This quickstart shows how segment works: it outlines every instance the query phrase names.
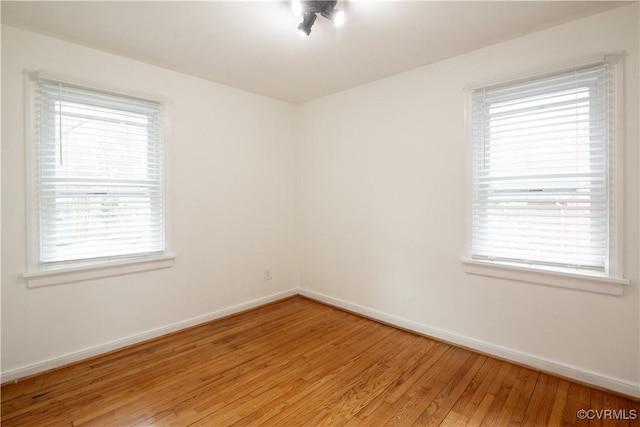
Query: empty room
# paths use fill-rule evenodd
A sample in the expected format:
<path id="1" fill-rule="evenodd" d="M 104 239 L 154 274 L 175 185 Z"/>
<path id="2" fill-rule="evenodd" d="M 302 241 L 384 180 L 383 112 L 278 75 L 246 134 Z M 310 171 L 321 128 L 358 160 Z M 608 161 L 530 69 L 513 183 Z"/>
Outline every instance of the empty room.
<path id="1" fill-rule="evenodd" d="M 640 1 L 288 1 L 1 1 L 1 421 L 3 426 L 371 426 L 375 425 L 506 426 L 631 426 L 640 424 Z"/>

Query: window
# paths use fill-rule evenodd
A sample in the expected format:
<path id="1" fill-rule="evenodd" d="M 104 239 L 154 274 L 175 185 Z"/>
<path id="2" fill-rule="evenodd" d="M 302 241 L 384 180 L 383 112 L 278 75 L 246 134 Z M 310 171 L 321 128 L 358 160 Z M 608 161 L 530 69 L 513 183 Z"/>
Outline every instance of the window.
<path id="1" fill-rule="evenodd" d="M 616 248 L 619 206 L 616 200 L 620 183 L 616 181 L 615 112 L 616 106 L 615 65 L 604 62 L 555 74 L 473 90 L 470 96 L 471 132 L 473 155 L 472 259 L 542 269 L 616 278 L 621 273 Z"/>
<path id="2" fill-rule="evenodd" d="M 45 78 L 32 74 L 32 175 L 33 233 L 35 270 L 53 270 L 66 267 L 93 265 L 163 254 L 165 250 L 164 145 L 163 105 L 159 102 L 92 89 Z"/>

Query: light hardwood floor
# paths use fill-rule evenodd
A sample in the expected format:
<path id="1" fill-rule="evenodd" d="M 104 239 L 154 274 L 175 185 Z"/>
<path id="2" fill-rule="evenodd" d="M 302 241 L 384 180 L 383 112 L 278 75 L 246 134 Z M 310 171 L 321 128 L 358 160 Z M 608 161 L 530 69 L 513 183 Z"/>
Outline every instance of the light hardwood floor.
<path id="1" fill-rule="evenodd" d="M 637 420 L 579 420 L 576 413 L 580 409 L 611 409 L 610 418 L 640 414 L 640 406 L 637 402 L 403 331 L 298 296 L 247 312 L 219 320 L 47 373 L 2 386 L 2 426 L 85 425 L 203 426 L 286 425 L 298 426 L 419 425 L 465 426 L 542 425 L 626 426 L 639 425 Z"/>

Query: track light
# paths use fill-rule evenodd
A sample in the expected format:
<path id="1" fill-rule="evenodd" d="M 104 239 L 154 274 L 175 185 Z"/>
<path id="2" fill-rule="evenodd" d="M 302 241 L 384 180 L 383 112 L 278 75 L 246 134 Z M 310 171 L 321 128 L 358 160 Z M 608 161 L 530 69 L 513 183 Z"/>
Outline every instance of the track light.
<path id="1" fill-rule="evenodd" d="M 318 13 L 331 21 L 335 26 L 343 26 L 345 19 L 344 13 L 341 9 L 336 9 L 337 0 L 292 0 L 291 6 L 294 13 L 297 17 L 303 14 L 303 21 L 299 24 L 298 29 L 303 36 L 308 36 L 315 21 Z"/>
<path id="2" fill-rule="evenodd" d="M 312 27 L 317 17 L 316 13 L 310 12 L 305 12 L 303 20 L 299 25 L 298 28 L 299 32 L 304 36 L 309 36 Z"/>

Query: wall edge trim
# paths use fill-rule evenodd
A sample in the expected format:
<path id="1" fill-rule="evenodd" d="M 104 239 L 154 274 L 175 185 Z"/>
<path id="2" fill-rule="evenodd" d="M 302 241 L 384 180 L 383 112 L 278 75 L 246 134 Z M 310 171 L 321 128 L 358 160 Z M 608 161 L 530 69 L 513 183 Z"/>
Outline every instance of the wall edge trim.
<path id="1" fill-rule="evenodd" d="M 640 384 L 634 384 L 593 372 L 527 353 L 461 335 L 433 327 L 361 305 L 336 298 L 303 288 L 299 288 L 298 292 L 301 296 L 327 304 L 393 326 L 478 352 L 540 371 L 589 385 L 612 391 L 629 397 L 640 398 Z"/>
<path id="2" fill-rule="evenodd" d="M 35 363 L 0 373 L 0 383 L 5 383 L 38 374 L 98 356 L 146 341 L 176 332 L 188 328 L 265 305 L 269 303 L 284 299 L 299 294 L 298 289 L 292 287 L 291 289 L 262 297 L 180 321 L 115 340 Z"/>
<path id="3" fill-rule="evenodd" d="M 608 390 L 638 399 L 640 398 L 640 386 L 604 375 L 487 342 L 440 329 L 344 300 L 303 288 L 292 288 L 287 290 L 255 299 L 167 325 L 123 338 L 4 372 L 0 373 L 0 380 L 2 384 L 65 366 L 185 329 L 238 313 L 293 296 L 298 295 L 406 330 L 518 364 L 547 373 Z"/>

